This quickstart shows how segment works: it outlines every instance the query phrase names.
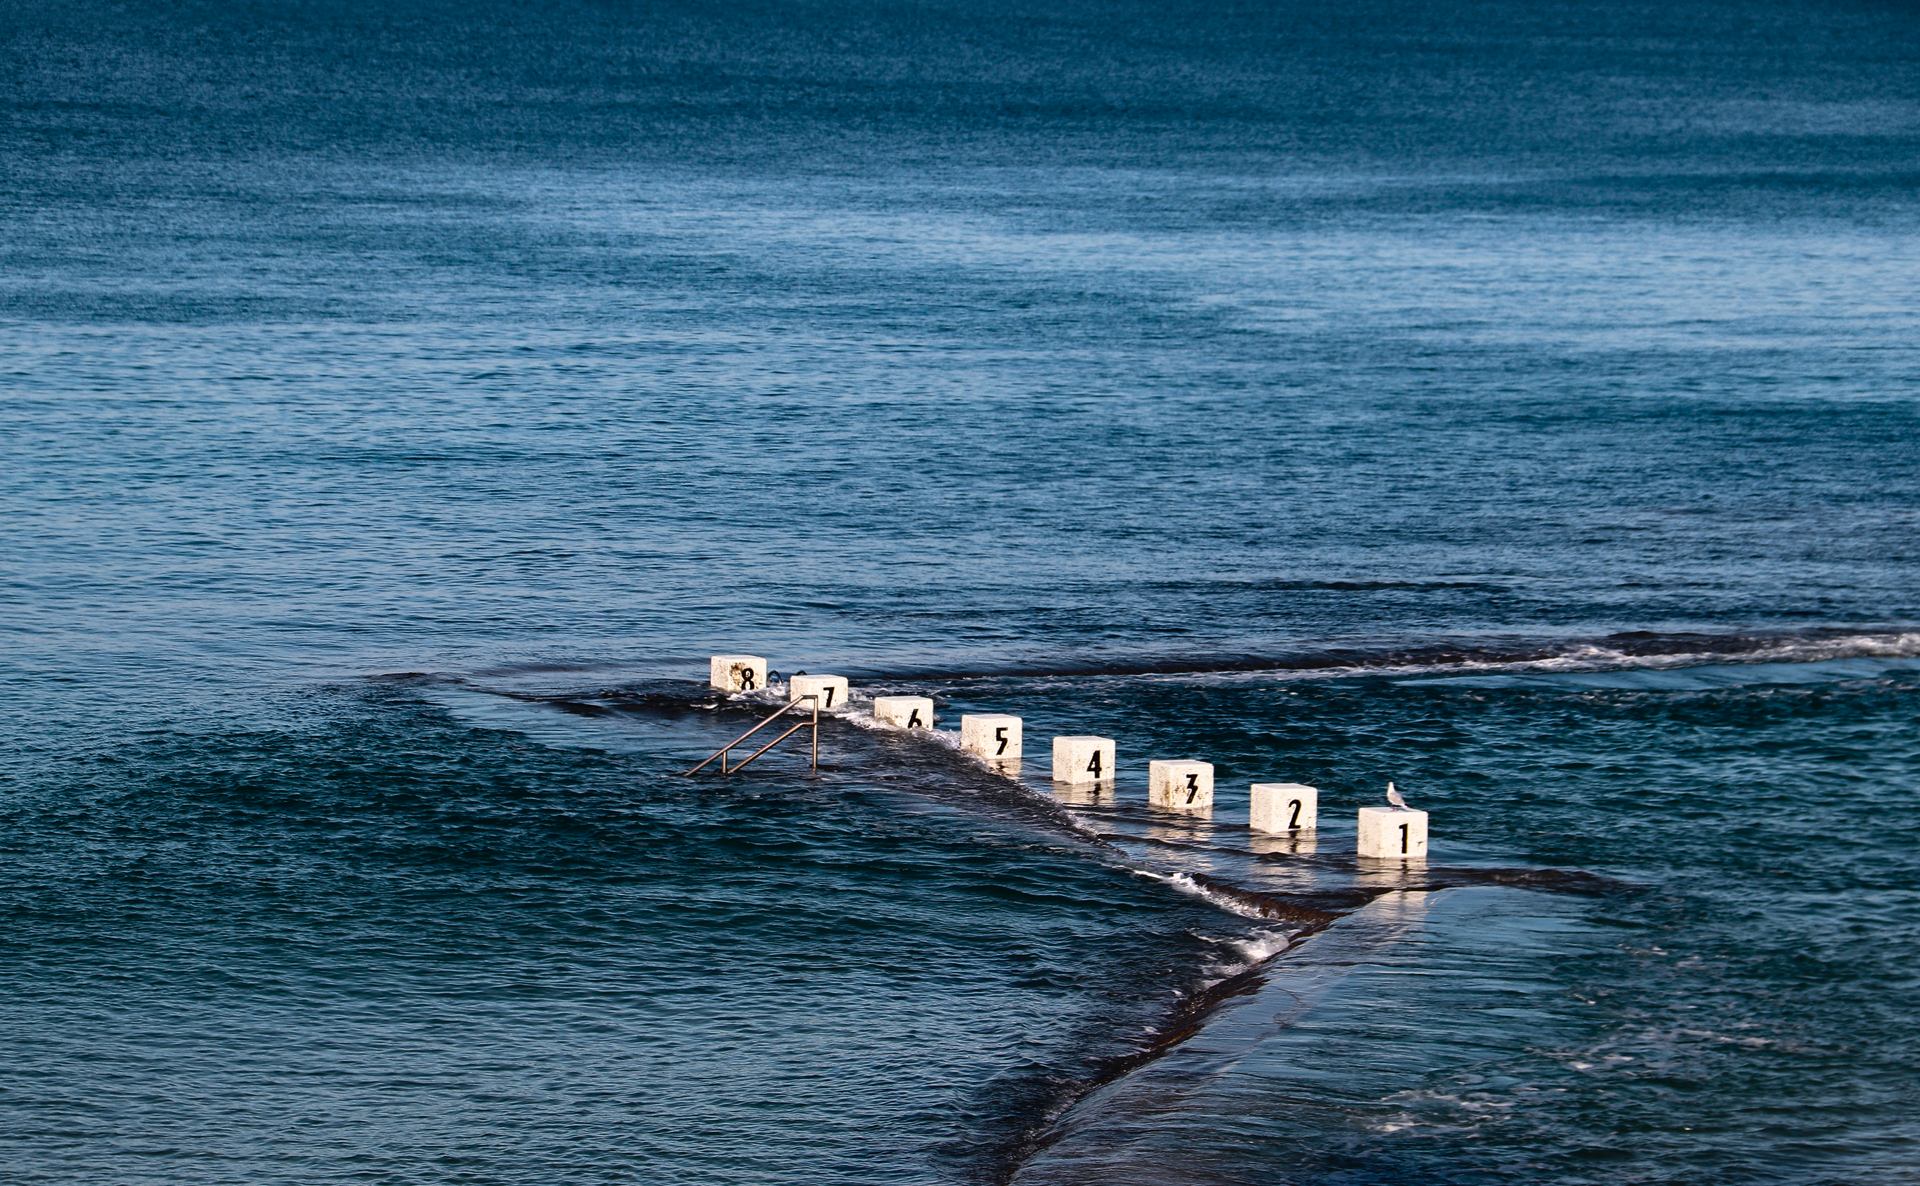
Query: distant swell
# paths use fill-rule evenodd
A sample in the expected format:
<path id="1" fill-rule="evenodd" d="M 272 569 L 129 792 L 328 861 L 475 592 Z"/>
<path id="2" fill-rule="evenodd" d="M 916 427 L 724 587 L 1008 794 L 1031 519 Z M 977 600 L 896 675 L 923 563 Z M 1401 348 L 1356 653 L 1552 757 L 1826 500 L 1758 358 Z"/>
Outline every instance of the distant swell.
<path id="1" fill-rule="evenodd" d="M 1008 677 L 1163 676 L 1270 673 L 1305 678 L 1324 678 L 1491 672 L 1544 672 L 1671 668 L 1716 663 L 1819 662 L 1853 658 L 1920 658 L 1920 629 L 1889 629 L 1873 631 L 1832 630 L 1743 634 L 1624 632 L 1583 640 L 1465 640 L 1413 646 L 1358 644 L 1255 656 L 1198 655 L 1066 665 L 1010 665 L 1005 668 L 884 673 L 884 678 L 957 680 Z"/>

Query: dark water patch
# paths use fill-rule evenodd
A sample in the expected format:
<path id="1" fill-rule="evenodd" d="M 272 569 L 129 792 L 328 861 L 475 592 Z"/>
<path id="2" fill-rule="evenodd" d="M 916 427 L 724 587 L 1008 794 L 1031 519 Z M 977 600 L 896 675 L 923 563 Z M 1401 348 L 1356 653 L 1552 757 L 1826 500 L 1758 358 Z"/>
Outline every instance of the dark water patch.
<path id="1" fill-rule="evenodd" d="M 1221 580 L 1188 580 L 1161 582 L 1162 586 L 1171 589 L 1211 589 L 1226 590 L 1241 589 L 1288 592 L 1309 591 L 1364 592 L 1375 591 L 1407 591 L 1424 592 L 1457 590 L 1494 593 L 1507 591 L 1501 584 L 1486 581 L 1437 579 L 1416 581 L 1381 579 L 1312 579 L 1275 577 L 1260 579 Z"/>
<path id="2" fill-rule="evenodd" d="M 1011 1180 L 1021 1167 L 1057 1139 L 1049 1128 L 1081 1099 L 1164 1056 L 1199 1033 L 1210 1017 L 1236 999 L 1257 993 L 1264 981 L 1262 967 L 1250 967 L 1201 987 L 1183 1000 L 1156 1026 L 1142 1048 L 1104 1061 L 1093 1068 L 1084 1079 L 1066 1085 L 1030 1111 L 1031 1126 L 1004 1149 L 996 1151 L 997 1180 Z"/>
<path id="3" fill-rule="evenodd" d="M 827 1091 L 859 1125 L 771 1159 L 735 1153 L 685 1162 L 669 1129 L 640 1137 L 649 1164 L 692 1166 L 669 1173 L 800 1173 L 800 1162 L 890 1164 L 908 1176 L 977 1157 L 1013 1119 L 974 1089 L 1023 1060 L 1033 1082 L 1077 1076 L 1082 1061 L 1131 1044 L 1200 953 L 1189 932 L 1211 915 L 1020 825 L 995 824 L 996 814 L 900 808 L 914 797 L 879 780 L 782 778 L 701 790 L 645 756 L 549 747 L 455 725 L 434 707 L 383 690 L 311 734 L 153 738 L 132 769 L 68 784 L 61 799 L 9 810 L 8 864 L 6 916 L 13 920 L 12 1007 L 81 1022 L 26 1041 L 25 1056 L 45 1060 L 70 1047 L 117 1054 L 122 1072 L 90 1084 L 103 1107 L 142 1109 L 170 1164 L 196 1164 L 230 1140 L 287 1157 L 338 1157 L 352 1140 L 346 1117 L 296 1134 L 269 1130 L 272 1097 L 244 1067 L 378 1093 L 428 1144 L 452 1140 L 428 1116 L 448 1089 L 493 1133 L 530 1135 L 564 1122 L 577 1141 L 612 1140 L 627 1104 L 602 1117 L 523 1107 L 530 1088 L 557 1108 L 580 1092 L 664 1104 L 647 1085 L 686 1071 L 754 1079 L 792 1101 Z M 9 1123 L 9 1146 L 79 1167 L 114 1162 L 85 1136 Z M 679 1100 L 675 1121 L 762 1132 L 754 1104 L 723 1090 Z M 167 1096 L 151 1095 L 136 1017 L 175 1001 Z M 969 1030 L 973 1067 L 913 1052 L 927 1025 Z M 1112 957 L 1142 971 L 1076 990 L 1089 968 Z M 978 1029 L 970 997 L 993 997 L 998 1020 Z M 420 1165 L 417 1147 L 376 1158 L 388 1170 Z M 1035 1027 L 1044 1012 L 1084 990 L 1075 1008 Z M 42 1084 L 65 1096 L 83 1084 L 69 1075 Z M 1012 923 L 1028 914 L 1055 920 L 1031 933 Z M 486 1054 L 466 1046 L 477 1028 L 489 1035 Z"/>
<path id="4" fill-rule="evenodd" d="M 1648 887 L 1621 879 L 1579 870 L 1547 868 L 1502 868 L 1436 867 L 1430 871 L 1422 888 L 1433 891 L 1458 886 L 1484 885 L 1501 886 L 1595 898 L 1613 898 L 1647 891 Z"/>

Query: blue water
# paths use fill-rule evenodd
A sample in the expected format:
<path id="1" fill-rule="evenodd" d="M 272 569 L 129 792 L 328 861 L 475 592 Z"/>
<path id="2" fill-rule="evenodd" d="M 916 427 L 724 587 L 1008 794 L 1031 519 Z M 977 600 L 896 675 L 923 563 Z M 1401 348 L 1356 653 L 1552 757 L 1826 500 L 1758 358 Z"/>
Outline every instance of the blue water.
<path id="1" fill-rule="evenodd" d="M 1920 825 L 1903 807 L 1920 780 L 1920 26 L 1897 4 L 956 4 L 48 4 L 0 8 L 0 1177 L 11 1183 L 1854 1183 L 1920 1174 Z M 821 771 L 780 753 L 727 781 L 677 775 L 764 710 L 704 688 L 706 655 L 739 650 L 855 680 L 854 714 L 823 726 Z M 933 738 L 865 728 L 865 697 L 896 690 L 1026 719 L 1027 763 L 992 772 Z M 1355 862 L 1352 818 L 1392 777 L 1433 819 L 1426 865 Z M 1117 792 L 1095 797 L 1049 784 L 1047 739 L 1087 731 L 1119 741 Z M 1323 827 L 1297 840 L 1245 830 L 1251 781 L 1317 784 Z M 1194 756 L 1218 768 L 1210 817 L 1149 811 L 1146 759 Z"/>

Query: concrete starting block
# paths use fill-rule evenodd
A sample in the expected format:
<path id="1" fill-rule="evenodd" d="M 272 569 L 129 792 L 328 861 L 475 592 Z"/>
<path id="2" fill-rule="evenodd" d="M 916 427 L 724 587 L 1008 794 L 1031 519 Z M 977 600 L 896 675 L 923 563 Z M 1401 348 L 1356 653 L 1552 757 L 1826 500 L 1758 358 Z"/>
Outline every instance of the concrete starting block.
<path id="1" fill-rule="evenodd" d="M 808 696 L 816 696 L 818 707 L 823 712 L 846 708 L 849 694 L 849 684 L 847 678 L 831 675 L 815 675 L 797 674 L 789 679 L 789 698 L 797 699 Z"/>
<path id="2" fill-rule="evenodd" d="M 931 698 L 915 696 L 881 696 L 874 699 L 874 715 L 877 722 L 903 729 L 920 728 L 931 729 L 934 724 L 934 706 Z"/>
<path id="3" fill-rule="evenodd" d="M 1317 789 L 1303 784 L 1289 783 L 1251 785 L 1249 826 L 1256 832 L 1279 834 L 1313 830 L 1317 825 Z"/>
<path id="4" fill-rule="evenodd" d="M 1052 740 L 1052 777 L 1055 782 L 1071 784 L 1103 783 L 1113 781 L 1116 745 L 1113 739 L 1095 736 L 1059 736 Z"/>
<path id="5" fill-rule="evenodd" d="M 1210 812 L 1212 806 L 1214 771 L 1211 763 L 1192 760 L 1152 760 L 1149 764 L 1149 801 L 1152 806 L 1169 810 L 1203 813 Z"/>
<path id="6" fill-rule="evenodd" d="M 1016 716 L 1000 714 L 968 714 L 962 716 L 960 740 L 964 750 L 990 762 L 1018 762 L 1022 756 L 1022 719 Z"/>
<path id="7" fill-rule="evenodd" d="M 1428 850 L 1428 813 L 1422 810 L 1404 809 L 1383 805 L 1361 806 L 1358 815 L 1357 852 L 1360 857 L 1384 859 L 1424 859 Z"/>
<path id="8" fill-rule="evenodd" d="M 710 658 L 710 683 L 713 688 L 731 693 L 760 690 L 766 688 L 768 666 L 766 658 L 749 655 L 715 655 Z"/>

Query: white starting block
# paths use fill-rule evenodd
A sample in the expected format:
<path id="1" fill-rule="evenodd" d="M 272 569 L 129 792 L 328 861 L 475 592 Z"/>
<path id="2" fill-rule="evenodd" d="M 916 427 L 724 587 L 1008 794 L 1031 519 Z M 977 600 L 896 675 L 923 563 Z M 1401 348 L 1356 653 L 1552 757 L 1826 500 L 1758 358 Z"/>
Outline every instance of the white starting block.
<path id="1" fill-rule="evenodd" d="M 915 696 L 880 696 L 874 698 L 874 717 L 879 723 L 905 729 L 923 728 L 930 729 L 934 726 L 934 706 L 931 698 Z"/>
<path id="2" fill-rule="evenodd" d="M 968 714 L 961 717 L 960 746 L 968 752 L 989 762 L 1016 762 L 1022 758 L 1022 721 L 1020 717 L 1001 714 Z"/>
<path id="3" fill-rule="evenodd" d="M 1382 859 L 1424 859 L 1428 851 L 1428 813 L 1422 810 L 1397 808 L 1383 805 L 1362 806 L 1358 813 L 1357 852 L 1360 857 Z"/>
<path id="4" fill-rule="evenodd" d="M 1212 807 L 1214 772 L 1212 763 L 1192 760 L 1152 760 L 1149 764 L 1149 801 L 1152 806 L 1168 810 L 1202 813 L 1210 812 Z"/>
<path id="5" fill-rule="evenodd" d="M 715 655 L 710 658 L 710 683 L 713 688 L 726 692 L 734 693 L 760 690 L 766 688 L 768 666 L 766 658 L 750 655 Z"/>
<path id="6" fill-rule="evenodd" d="M 816 675 L 796 674 L 789 679 L 789 699 L 799 699 L 811 696 L 817 698 L 817 706 L 822 712 L 844 709 L 848 703 L 849 685 L 847 678 L 831 675 Z"/>
<path id="7" fill-rule="evenodd" d="M 1314 830 L 1317 825 L 1317 789 L 1303 784 L 1289 783 L 1251 785 L 1249 827 L 1259 833 L 1280 834 Z"/>
<path id="8" fill-rule="evenodd" d="M 1116 745 L 1113 739 L 1095 736 L 1059 736 L 1052 740 L 1052 777 L 1055 782 L 1070 784 L 1094 784 L 1113 781 Z"/>

